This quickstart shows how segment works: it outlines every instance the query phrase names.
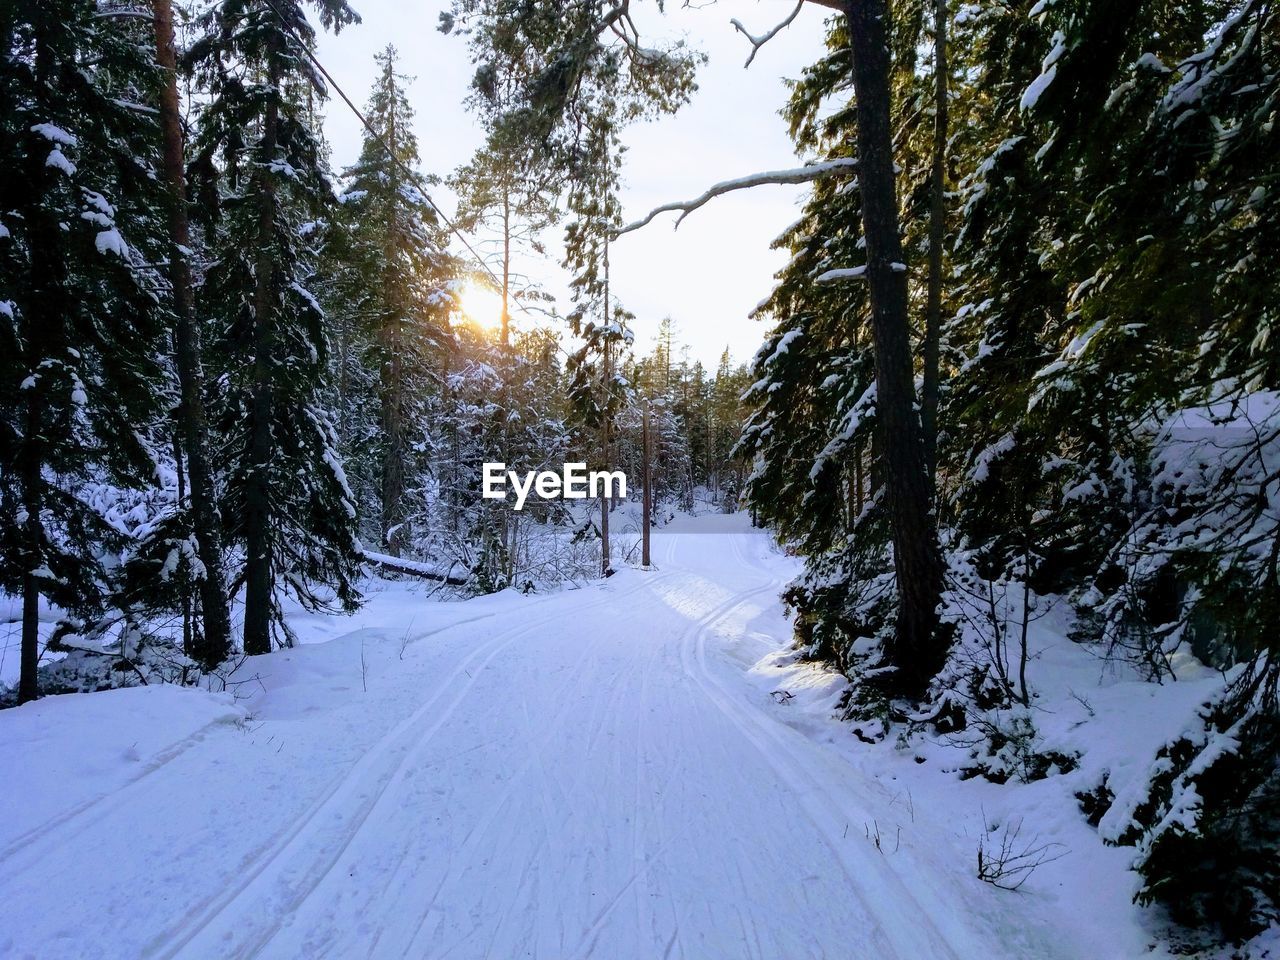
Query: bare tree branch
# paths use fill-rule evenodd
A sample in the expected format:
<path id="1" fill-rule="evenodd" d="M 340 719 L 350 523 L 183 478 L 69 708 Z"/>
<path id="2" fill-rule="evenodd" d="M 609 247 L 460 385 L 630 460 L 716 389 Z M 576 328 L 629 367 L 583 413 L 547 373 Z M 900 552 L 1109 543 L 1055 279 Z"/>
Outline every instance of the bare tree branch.
<path id="1" fill-rule="evenodd" d="M 737 31 L 741 32 L 752 46 L 752 50 L 744 64 L 744 69 L 750 66 L 759 50 L 774 37 L 793 22 L 803 8 L 805 0 L 799 0 L 789 16 L 766 33 L 759 36 L 753 36 L 746 28 L 741 21 L 735 18 L 730 21 Z"/>
<path id="2" fill-rule="evenodd" d="M 762 172 L 715 184 L 697 198 L 689 201 L 668 203 L 654 209 L 642 219 L 622 227 L 614 236 L 619 236 L 646 226 L 658 215 L 665 212 L 682 211 L 673 228 L 677 228 L 685 217 L 715 197 L 738 190 L 764 185 L 786 185 L 810 182 L 829 174 L 835 175 L 852 172 L 858 162 L 853 158 L 839 158 L 834 160 L 783 170 Z"/>

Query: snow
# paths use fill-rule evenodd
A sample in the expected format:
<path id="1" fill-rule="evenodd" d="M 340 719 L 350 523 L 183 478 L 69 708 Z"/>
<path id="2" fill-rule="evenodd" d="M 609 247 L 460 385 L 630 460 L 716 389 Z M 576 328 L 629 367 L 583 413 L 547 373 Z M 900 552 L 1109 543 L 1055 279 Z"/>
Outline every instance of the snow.
<path id="1" fill-rule="evenodd" d="M 73 176 L 76 172 L 76 167 L 61 151 L 57 146 L 49 152 L 45 162 L 45 166 L 54 168 L 69 176 Z"/>
<path id="2" fill-rule="evenodd" d="M 98 694 L 51 697 L 0 714 L 0 780 L 11 786 L 0 794 L 0 861 L 7 864 L 27 847 L 64 839 L 64 830 L 74 837 L 77 827 L 86 828 L 141 787 L 142 779 L 153 776 L 209 735 L 243 718 L 245 712 L 227 695 L 162 685 L 106 691 Z"/>
<path id="3" fill-rule="evenodd" d="M 78 144 L 77 138 L 60 127 L 51 123 L 39 123 L 31 126 L 29 130 L 56 144 L 74 147 Z"/>
<path id="4" fill-rule="evenodd" d="M 1021 111 L 1028 111 L 1034 109 L 1040 98 L 1055 78 L 1057 69 L 1056 64 L 1038 76 L 1028 87 L 1021 98 L 1020 107 Z"/>
<path id="5" fill-rule="evenodd" d="M 764 362 L 764 366 L 769 366 L 788 353 L 792 344 L 803 336 L 803 331 L 796 329 L 792 329 L 787 331 L 779 338 L 770 355 Z"/>
<path id="6" fill-rule="evenodd" d="M 290 283 L 290 289 L 298 295 L 307 304 L 308 308 L 318 316 L 323 317 L 325 312 L 318 301 L 312 293 L 299 283 L 295 281 Z"/>
<path id="7" fill-rule="evenodd" d="M 100 231 L 95 238 L 95 245 L 98 252 L 104 255 L 110 253 L 114 254 L 123 259 L 128 259 L 129 248 L 119 231 L 113 227 L 109 229 Z"/>
<path id="8" fill-rule="evenodd" d="M 862 265 L 857 267 L 832 269 L 825 271 L 814 278 L 816 283 L 823 283 L 832 282 L 842 279 L 854 279 L 866 277 L 866 265 Z"/>
<path id="9" fill-rule="evenodd" d="M 430 564 L 363 549 L 362 554 L 367 560 L 377 563 L 389 564 L 396 568 L 419 573 L 429 578 L 437 579 L 443 577 L 464 575 L 466 571 L 459 570 L 457 564 L 449 565 Z"/>
<path id="10" fill-rule="evenodd" d="M 1011 433 L 1006 433 L 993 443 L 981 451 L 974 459 L 974 464 L 970 474 L 971 480 L 976 483 L 983 483 L 989 478 L 991 465 L 996 461 L 1014 450 L 1017 445 L 1016 437 Z"/>
<path id="11" fill-rule="evenodd" d="M 303 645 L 246 660 L 232 677 L 232 694 L 160 686 L 56 697 L 0 713 L 0 857 L 0 956 L 56 958 L 415 957 L 652 960 L 659 957 L 908 960 L 1109 960 L 1150 954 L 1132 895 L 1131 850 L 1103 847 L 1070 796 L 1107 768 L 1120 788 L 1167 737 L 1220 680 L 1191 674 L 1167 688 L 1123 679 L 1097 689 L 1098 663 L 1049 620 L 1035 624 L 1035 675 L 1046 693 L 1045 737 L 1085 753 L 1079 773 L 1014 787 L 955 779 L 954 743 L 862 744 L 834 716 L 843 678 L 796 659 L 778 591 L 800 568 L 740 514 L 678 518 L 654 534 L 654 571 L 626 570 L 583 588 L 527 598 L 511 591 L 466 602 L 428 602 L 431 584 L 372 582 L 367 606 L 353 617 L 294 613 L 290 620 Z M 1015 811 L 1069 854 L 1038 872 L 1016 896 L 981 883 L 972 874 L 976 838 Z M 1065 692 L 1089 687 L 1089 711 L 1121 731 L 1114 742 L 1094 735 L 1084 707 Z"/>
<path id="12" fill-rule="evenodd" d="M 715 183 L 698 197 L 690 201 L 665 204 L 655 208 L 643 218 L 621 228 L 618 234 L 624 234 L 645 226 L 662 212 L 681 211 L 675 223 L 676 227 L 691 213 L 715 197 L 729 192 L 765 185 L 778 185 L 806 183 L 833 172 L 856 167 L 858 162 L 855 158 L 837 158 L 830 160 L 812 163 L 801 167 L 764 171 Z"/>
<path id="13" fill-rule="evenodd" d="M 1154 72 L 1164 74 L 1172 71 L 1157 55 L 1147 52 L 1141 55 L 1134 63 L 1135 68 L 1150 70 Z"/>

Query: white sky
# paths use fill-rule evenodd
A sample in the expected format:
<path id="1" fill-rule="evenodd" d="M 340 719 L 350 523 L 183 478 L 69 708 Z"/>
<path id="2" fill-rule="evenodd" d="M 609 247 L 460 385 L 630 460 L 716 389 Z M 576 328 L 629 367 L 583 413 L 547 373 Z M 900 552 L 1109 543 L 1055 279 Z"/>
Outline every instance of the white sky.
<path id="1" fill-rule="evenodd" d="M 788 15 L 792 0 L 720 0 L 696 10 L 681 9 L 678 0 L 669 0 L 666 18 L 652 14 L 639 22 L 648 39 L 683 35 L 711 58 L 700 73 L 696 99 L 675 116 L 629 129 L 623 200 L 625 221 L 634 220 L 663 202 L 692 198 L 719 180 L 798 164 L 778 113 L 788 95 L 781 78 L 794 77 L 821 54 L 823 16 L 809 4 L 795 22 L 760 51 L 749 71 L 741 69 L 750 47 L 728 22 L 735 16 L 759 35 Z M 611 252 L 613 290 L 636 317 L 636 350 L 648 352 L 662 316 L 671 315 L 693 358 L 713 368 L 726 344 L 737 362 L 748 359 L 763 338 L 764 326 L 747 315 L 771 289 L 772 276 L 786 258 L 768 244 L 796 218 L 803 187 L 766 186 L 718 198 L 689 217 L 677 232 L 670 229 L 675 215 L 665 215 L 639 232 L 621 237 Z M 448 0 L 351 0 L 364 22 L 335 36 L 320 33 L 317 56 L 352 99 L 363 108 L 374 76 L 373 54 L 392 42 L 401 51 L 401 70 L 417 78 L 410 88 L 424 171 L 443 176 L 467 160 L 481 140 L 481 133 L 462 105 L 472 73 L 464 38 L 439 34 L 438 15 Z M 362 127 L 335 95 L 326 108 L 326 129 L 337 171 L 357 158 Z M 563 272 L 552 262 L 527 268 L 553 293 L 564 293 Z M 453 199 L 442 186 L 433 195 L 452 214 Z M 560 230 L 546 240 L 558 252 Z"/>

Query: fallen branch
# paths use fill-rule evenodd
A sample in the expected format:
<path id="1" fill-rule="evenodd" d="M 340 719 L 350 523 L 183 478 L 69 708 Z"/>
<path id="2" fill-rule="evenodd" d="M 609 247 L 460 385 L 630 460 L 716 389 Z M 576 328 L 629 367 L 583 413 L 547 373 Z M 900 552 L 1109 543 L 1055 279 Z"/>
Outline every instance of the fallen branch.
<path id="1" fill-rule="evenodd" d="M 364 560 L 392 572 L 457 586 L 464 586 L 469 582 L 467 578 L 453 575 L 454 563 L 443 573 L 424 564 L 366 550 L 361 552 Z"/>
<path id="2" fill-rule="evenodd" d="M 673 227 L 677 228 L 685 217 L 715 197 L 738 190 L 764 185 L 787 185 L 811 182 L 829 174 L 840 174 L 851 172 L 858 162 L 853 158 L 839 158 L 834 160 L 811 164 L 802 167 L 754 174 L 715 184 L 694 200 L 665 204 L 654 209 L 642 219 L 621 228 L 614 236 L 619 236 L 646 226 L 658 215 L 665 212 L 682 211 Z"/>

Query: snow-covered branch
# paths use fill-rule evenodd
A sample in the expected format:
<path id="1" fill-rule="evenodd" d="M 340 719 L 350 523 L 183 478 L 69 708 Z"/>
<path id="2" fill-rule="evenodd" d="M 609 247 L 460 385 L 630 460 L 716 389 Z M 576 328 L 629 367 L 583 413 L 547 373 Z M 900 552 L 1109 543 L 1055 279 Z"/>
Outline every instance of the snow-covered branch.
<path id="1" fill-rule="evenodd" d="M 468 584 L 467 577 L 455 576 L 453 572 L 457 564 L 452 564 L 443 571 L 431 565 L 403 558 L 396 557 L 364 549 L 362 553 L 363 559 L 388 571 L 429 580 L 438 581 L 446 584 L 460 586 Z"/>
<path id="2" fill-rule="evenodd" d="M 763 185 L 786 185 L 810 182 L 829 174 L 839 174 L 852 171 L 858 163 L 854 158 L 839 158 L 834 160 L 783 170 L 761 172 L 715 184 L 698 197 L 692 200 L 665 204 L 654 209 L 642 219 L 622 227 L 615 235 L 619 236 L 645 226 L 661 213 L 677 211 L 681 212 L 675 223 L 676 229 L 685 217 L 715 197 L 731 192 Z"/>
<path id="3" fill-rule="evenodd" d="M 866 265 L 849 268 L 829 269 L 814 278 L 816 283 L 827 283 L 845 279 L 863 279 L 866 275 Z"/>

